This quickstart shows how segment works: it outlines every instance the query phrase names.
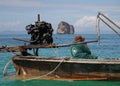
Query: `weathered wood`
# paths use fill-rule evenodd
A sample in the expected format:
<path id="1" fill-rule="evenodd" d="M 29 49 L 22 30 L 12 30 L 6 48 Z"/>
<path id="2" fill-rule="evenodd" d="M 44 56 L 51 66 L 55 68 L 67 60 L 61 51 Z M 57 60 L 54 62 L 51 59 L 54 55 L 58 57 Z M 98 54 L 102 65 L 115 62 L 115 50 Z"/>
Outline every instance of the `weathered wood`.
<path id="1" fill-rule="evenodd" d="M 82 79 L 86 80 L 101 79 L 112 80 L 110 79 L 116 80 L 120 80 L 120 59 L 80 59 L 60 58 L 43 58 L 32 56 L 17 56 L 13 57 L 13 62 L 17 72 L 16 75 L 25 76 L 33 75 L 31 76 L 37 76 L 37 78 L 41 78 L 43 79 L 45 77 L 51 77 L 58 76 L 54 78 L 56 79 L 77 80 L 82 80 Z"/>
<path id="2" fill-rule="evenodd" d="M 66 44 L 57 44 L 59 45 L 54 44 L 42 45 L 38 44 L 34 45 L 32 44 L 24 46 L 1 46 L 0 48 L 0 52 L 23 52 L 27 49 L 32 48 L 52 48 L 63 47 L 67 47 L 73 45 L 80 44 L 89 43 L 98 42 L 98 40 L 92 40 L 94 41 L 89 41 L 76 43 Z M 22 39 L 19 41 L 24 41 L 26 40 L 22 40 Z"/>
<path id="3" fill-rule="evenodd" d="M 98 42 L 98 40 L 91 40 L 93 41 L 88 41 L 75 43 L 67 44 L 61 44 L 55 46 L 57 47 L 65 47 L 74 45 L 78 44 L 82 44 L 89 43 Z"/>
<path id="4" fill-rule="evenodd" d="M 25 48 L 25 46 L 3 46 L 1 47 L 0 48 L 0 52 L 22 52 L 26 51 Z"/>
<path id="5" fill-rule="evenodd" d="M 64 62 L 75 63 L 82 63 L 87 64 L 85 63 L 92 64 L 120 64 L 120 58 L 113 58 L 99 59 L 77 59 L 70 57 L 58 58 L 60 57 L 54 58 L 49 58 L 45 57 L 47 58 L 43 58 L 36 56 L 21 56 L 15 59 L 22 60 L 24 60 L 28 61 L 26 60 L 35 61 L 39 61 L 52 62 L 62 62 L 60 61 L 64 60 Z"/>
<path id="6" fill-rule="evenodd" d="M 59 47 L 64 47 L 73 45 L 80 44 L 89 43 L 98 42 L 98 40 L 90 40 L 92 41 L 79 42 L 77 43 L 65 44 L 52 45 L 48 45 L 51 47 L 56 47 L 54 46 Z M 29 43 L 33 41 L 22 39 L 18 38 L 14 38 L 12 39 L 25 42 L 29 42 Z M 38 44 L 37 46 L 41 46 L 40 47 L 42 46 Z M 36 45 L 31 45 L 34 46 Z M 43 45 L 42 47 L 44 47 Z"/>

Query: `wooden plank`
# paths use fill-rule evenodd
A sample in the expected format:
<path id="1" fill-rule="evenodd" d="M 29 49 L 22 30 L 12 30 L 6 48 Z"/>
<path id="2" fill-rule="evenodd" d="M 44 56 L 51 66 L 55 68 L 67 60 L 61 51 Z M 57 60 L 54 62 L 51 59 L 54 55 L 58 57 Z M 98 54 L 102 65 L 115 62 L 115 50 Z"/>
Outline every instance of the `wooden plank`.
<path id="1" fill-rule="evenodd" d="M 80 64 L 78 63 L 89 64 L 116 64 L 120 65 L 120 59 L 119 58 L 109 59 L 77 59 L 68 57 L 62 58 L 56 57 L 58 58 L 43 58 L 35 56 L 15 56 L 18 57 L 14 59 L 19 60 L 23 60 L 27 61 L 31 61 L 35 62 L 33 61 L 44 62 L 42 61 L 47 62 L 61 62 L 65 63 L 63 62 L 68 63 L 77 63 Z"/>

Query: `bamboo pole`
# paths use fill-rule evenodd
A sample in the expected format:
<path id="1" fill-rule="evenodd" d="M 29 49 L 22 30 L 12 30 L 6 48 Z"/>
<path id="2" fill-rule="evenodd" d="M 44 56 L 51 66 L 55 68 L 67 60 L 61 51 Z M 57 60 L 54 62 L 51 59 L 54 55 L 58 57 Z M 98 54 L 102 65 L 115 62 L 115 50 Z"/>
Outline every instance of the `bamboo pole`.
<path id="1" fill-rule="evenodd" d="M 62 47 L 66 47 L 78 44 L 82 44 L 89 43 L 98 42 L 98 40 L 94 40 L 90 41 L 82 42 L 77 43 L 65 44 L 57 44 L 59 45 L 53 44 L 44 45 L 36 44 L 38 45 L 33 45 L 29 44 L 31 45 L 19 46 L 0 46 L 0 52 L 22 52 L 26 50 L 26 49 L 35 48 L 53 48 Z M 21 41 L 21 40 L 20 39 L 20 41 Z"/>

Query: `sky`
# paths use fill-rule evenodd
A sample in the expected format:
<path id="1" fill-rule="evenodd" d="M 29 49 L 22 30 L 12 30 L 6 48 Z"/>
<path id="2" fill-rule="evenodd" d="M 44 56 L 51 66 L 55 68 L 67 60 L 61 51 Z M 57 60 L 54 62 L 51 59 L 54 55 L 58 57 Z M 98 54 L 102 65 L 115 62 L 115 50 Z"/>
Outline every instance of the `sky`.
<path id="1" fill-rule="evenodd" d="M 0 0 L 0 33 L 12 32 L 13 31 L 18 32 L 22 32 L 22 31 L 26 32 L 25 27 L 26 25 L 33 24 L 37 21 L 37 14 L 40 14 L 41 20 L 41 21 L 45 21 L 51 23 L 54 30 L 54 32 L 55 34 L 58 27 L 58 24 L 62 21 L 64 21 L 74 26 L 75 30 L 75 33 L 79 34 L 82 33 L 95 33 L 96 31 L 96 19 L 98 12 L 100 12 L 106 15 L 111 19 L 117 23 L 119 26 L 120 24 L 120 0 Z M 101 22 L 100 25 L 102 33 L 112 33 L 112 32 L 105 24 Z"/>

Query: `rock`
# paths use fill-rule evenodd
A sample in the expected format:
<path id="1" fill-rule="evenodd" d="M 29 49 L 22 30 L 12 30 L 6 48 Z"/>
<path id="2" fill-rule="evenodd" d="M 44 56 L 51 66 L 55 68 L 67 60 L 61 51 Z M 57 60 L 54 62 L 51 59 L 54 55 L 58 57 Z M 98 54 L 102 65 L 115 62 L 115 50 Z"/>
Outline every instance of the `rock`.
<path id="1" fill-rule="evenodd" d="M 69 24 L 63 21 L 62 21 L 58 24 L 57 33 L 58 34 L 74 34 L 74 29 L 73 25 L 69 25 Z"/>

